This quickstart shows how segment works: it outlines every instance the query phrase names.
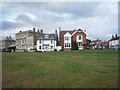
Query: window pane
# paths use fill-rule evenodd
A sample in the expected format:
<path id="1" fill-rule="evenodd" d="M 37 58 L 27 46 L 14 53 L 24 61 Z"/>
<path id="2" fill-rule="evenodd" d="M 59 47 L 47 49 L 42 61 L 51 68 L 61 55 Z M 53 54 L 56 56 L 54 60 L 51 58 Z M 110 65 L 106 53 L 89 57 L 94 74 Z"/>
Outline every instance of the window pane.
<path id="1" fill-rule="evenodd" d="M 41 46 L 39 46 L 39 49 L 41 49 Z"/>
<path id="2" fill-rule="evenodd" d="M 81 40 L 81 36 L 79 36 L 79 40 Z"/>

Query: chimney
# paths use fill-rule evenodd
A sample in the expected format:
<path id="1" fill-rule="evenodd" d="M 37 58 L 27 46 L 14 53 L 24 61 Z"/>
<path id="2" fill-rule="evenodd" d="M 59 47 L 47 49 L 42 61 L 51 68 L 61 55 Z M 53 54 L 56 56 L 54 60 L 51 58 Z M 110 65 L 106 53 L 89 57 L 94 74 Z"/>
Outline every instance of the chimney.
<path id="1" fill-rule="evenodd" d="M 10 38 L 6 37 L 7 40 Z"/>
<path id="2" fill-rule="evenodd" d="M 35 28 L 33 28 L 34 33 L 35 32 Z"/>
<path id="3" fill-rule="evenodd" d="M 41 30 L 41 33 L 43 33 L 43 30 Z"/>
<path id="4" fill-rule="evenodd" d="M 39 29 L 37 31 L 39 34 Z"/>
<path id="5" fill-rule="evenodd" d="M 11 40 L 11 36 L 9 36 L 9 40 Z"/>
<path id="6" fill-rule="evenodd" d="M 112 35 L 112 39 L 114 39 L 114 35 Z"/>
<path id="7" fill-rule="evenodd" d="M 61 31 L 61 27 L 59 27 L 59 31 Z"/>
<path id="8" fill-rule="evenodd" d="M 57 30 L 55 30 L 55 34 L 57 34 Z"/>
<path id="9" fill-rule="evenodd" d="M 118 37 L 116 33 L 115 35 L 116 39 Z"/>

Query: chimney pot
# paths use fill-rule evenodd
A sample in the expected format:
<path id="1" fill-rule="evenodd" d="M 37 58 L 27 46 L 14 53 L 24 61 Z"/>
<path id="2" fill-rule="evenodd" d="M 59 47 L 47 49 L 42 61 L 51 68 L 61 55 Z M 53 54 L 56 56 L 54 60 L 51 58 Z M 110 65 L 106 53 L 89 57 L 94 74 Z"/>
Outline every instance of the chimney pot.
<path id="1" fill-rule="evenodd" d="M 34 33 L 35 32 L 35 28 L 33 28 Z"/>
<path id="2" fill-rule="evenodd" d="M 39 29 L 37 31 L 39 34 Z"/>
<path id="3" fill-rule="evenodd" d="M 114 37 L 114 35 L 112 35 L 112 40 Z"/>
<path id="4" fill-rule="evenodd" d="M 118 37 L 116 33 L 115 37 L 117 38 Z"/>
<path id="5" fill-rule="evenodd" d="M 9 36 L 10 41 L 11 40 L 11 36 Z"/>
<path id="6" fill-rule="evenodd" d="M 59 31 L 61 31 L 61 27 L 59 27 Z"/>
<path id="7" fill-rule="evenodd" d="M 57 30 L 55 30 L 55 34 L 57 34 Z"/>
<path id="8" fill-rule="evenodd" d="M 41 30 L 41 33 L 43 33 L 43 30 Z"/>
<path id="9" fill-rule="evenodd" d="M 6 39 L 8 40 L 9 39 L 7 35 Z"/>

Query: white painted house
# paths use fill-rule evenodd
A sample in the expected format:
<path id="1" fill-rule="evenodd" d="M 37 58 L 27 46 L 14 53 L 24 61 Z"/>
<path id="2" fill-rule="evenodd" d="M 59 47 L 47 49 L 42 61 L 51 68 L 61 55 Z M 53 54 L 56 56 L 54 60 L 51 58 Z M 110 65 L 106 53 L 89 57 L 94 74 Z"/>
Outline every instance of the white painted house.
<path id="1" fill-rule="evenodd" d="M 41 34 L 38 36 L 37 45 L 37 51 L 43 51 L 41 52 L 48 51 L 52 51 L 57 50 L 57 49 L 58 35 L 56 34 Z"/>
<path id="2" fill-rule="evenodd" d="M 117 51 L 120 47 L 120 36 L 117 36 L 117 33 L 114 37 L 113 35 L 111 40 L 109 40 L 109 48 L 112 49 L 117 49 Z"/>

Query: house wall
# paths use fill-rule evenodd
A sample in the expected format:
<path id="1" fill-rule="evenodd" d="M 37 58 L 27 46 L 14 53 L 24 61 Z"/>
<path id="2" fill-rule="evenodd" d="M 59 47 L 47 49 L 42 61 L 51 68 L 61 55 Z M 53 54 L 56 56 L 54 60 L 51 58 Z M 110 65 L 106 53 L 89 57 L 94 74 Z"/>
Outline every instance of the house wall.
<path id="1" fill-rule="evenodd" d="M 109 41 L 109 48 L 118 48 L 119 46 L 119 42 L 120 44 L 119 40 L 120 39 L 116 40 Z"/>
<path id="2" fill-rule="evenodd" d="M 83 32 L 76 32 L 72 37 L 72 41 L 73 41 L 77 43 L 78 42 L 83 42 L 81 43 L 86 44 L 86 34 Z M 82 40 L 78 40 L 77 37 L 77 36 L 81 35 L 82 36 Z M 82 46 L 77 49 L 85 49 L 85 46 Z M 74 48 L 73 46 L 72 48 Z"/>
<path id="3" fill-rule="evenodd" d="M 10 48 L 10 44 L 11 46 L 14 42 L 15 44 L 15 41 L 11 39 L 12 40 L 4 40 L 0 41 L 0 47 L 1 51 L 3 49 L 9 49 Z"/>
<path id="4" fill-rule="evenodd" d="M 19 32 L 21 33 L 17 33 L 16 36 L 16 49 L 19 50 L 26 50 L 27 51 L 33 48 L 35 48 L 37 42 L 37 38 L 36 38 L 38 34 L 39 36 L 39 33 L 35 32 Z"/>
<path id="5" fill-rule="evenodd" d="M 57 42 L 58 41 L 54 40 L 52 42 L 51 44 L 51 40 L 41 40 L 41 44 L 39 39 L 38 38 L 37 43 L 37 51 L 53 51 L 58 48 L 56 46 Z M 44 46 L 44 44 L 47 44 L 48 46 Z M 41 45 L 41 50 L 40 48 Z M 52 50 L 51 48 L 52 45 Z M 45 48 L 47 47 L 47 49 Z"/>
<path id="6" fill-rule="evenodd" d="M 82 36 L 82 38 L 81 42 L 84 44 L 86 44 L 86 34 L 84 32 L 80 32 L 78 31 L 75 33 L 74 33 L 75 31 L 61 31 L 60 34 L 60 45 L 62 46 L 62 50 L 70 50 L 81 49 L 85 49 L 85 46 L 84 45 L 78 48 L 76 45 L 78 44 L 76 44 L 77 42 L 77 36 L 80 35 Z M 73 33 L 75 34 L 71 37 L 71 43 L 72 41 L 71 46 L 73 47 L 66 49 L 64 47 L 64 42 L 65 44 L 64 39 L 64 34 L 66 34 L 68 32 L 72 35 Z M 79 41 L 78 40 L 78 42 L 79 42 Z M 76 47 L 76 48 L 75 49 L 75 47 Z"/>
<path id="7" fill-rule="evenodd" d="M 60 34 L 59 38 L 60 40 L 59 45 L 60 45 L 62 50 L 64 50 L 64 34 L 66 34 L 68 32 L 72 34 L 74 31 L 60 31 L 59 34 L 60 32 L 59 36 Z"/>

